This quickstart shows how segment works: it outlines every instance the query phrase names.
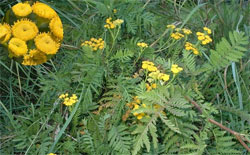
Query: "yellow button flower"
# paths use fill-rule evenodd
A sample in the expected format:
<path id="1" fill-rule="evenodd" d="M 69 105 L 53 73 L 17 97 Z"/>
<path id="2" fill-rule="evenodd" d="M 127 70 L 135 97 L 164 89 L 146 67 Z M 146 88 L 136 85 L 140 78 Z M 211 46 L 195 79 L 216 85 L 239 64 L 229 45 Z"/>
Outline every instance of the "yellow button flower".
<path id="1" fill-rule="evenodd" d="M 63 38 L 63 34 L 64 34 L 63 30 L 63 26 L 61 21 L 59 17 L 55 17 L 50 21 L 49 25 L 50 29 L 54 36 L 55 36 L 59 39 L 62 40 Z"/>
<path id="2" fill-rule="evenodd" d="M 45 4 L 40 2 L 37 2 L 33 4 L 32 7 L 34 13 L 39 16 L 43 18 L 50 19 L 51 19 L 57 15 L 57 13 L 49 6 Z"/>
<path id="3" fill-rule="evenodd" d="M 177 66 L 179 65 L 173 64 L 171 67 L 171 71 L 175 74 L 176 74 L 183 70 L 183 68 L 179 67 Z"/>
<path id="4" fill-rule="evenodd" d="M 172 24 L 166 26 L 168 27 L 166 28 L 175 29 L 176 26 Z"/>
<path id="5" fill-rule="evenodd" d="M 35 23 L 31 21 L 28 19 L 21 19 L 23 20 L 18 20 L 17 23 L 16 21 L 12 27 L 12 32 L 14 36 L 15 37 L 20 39 L 26 41 L 33 39 L 38 33 L 39 31 Z"/>
<path id="6" fill-rule="evenodd" d="M 0 43 L 2 43 L 2 44 L 6 42 L 10 39 L 11 35 L 11 27 L 7 24 L 0 24 Z"/>
<path id="7" fill-rule="evenodd" d="M 18 3 L 12 7 L 12 11 L 13 11 L 15 15 L 22 17 L 28 16 L 32 11 L 32 9 L 29 3 Z"/>
<path id="8" fill-rule="evenodd" d="M 49 33 L 41 33 L 37 35 L 34 40 L 35 42 L 35 44 L 37 48 L 38 49 L 46 54 L 56 54 L 59 48 L 60 44 L 58 43 L 54 40 L 53 39 Z"/>
<path id="9" fill-rule="evenodd" d="M 39 65 L 46 62 L 47 60 L 47 59 L 46 55 L 42 52 L 36 49 L 33 49 L 29 51 L 29 54 L 24 55 L 22 64 L 24 65 L 28 65 L 30 66 L 35 65 Z"/>
<path id="10" fill-rule="evenodd" d="M 25 41 L 22 40 L 18 38 L 13 38 L 9 41 L 8 46 L 8 47 L 10 50 L 14 55 L 16 57 L 22 56 L 26 54 L 28 50 L 27 46 L 25 42 Z"/>

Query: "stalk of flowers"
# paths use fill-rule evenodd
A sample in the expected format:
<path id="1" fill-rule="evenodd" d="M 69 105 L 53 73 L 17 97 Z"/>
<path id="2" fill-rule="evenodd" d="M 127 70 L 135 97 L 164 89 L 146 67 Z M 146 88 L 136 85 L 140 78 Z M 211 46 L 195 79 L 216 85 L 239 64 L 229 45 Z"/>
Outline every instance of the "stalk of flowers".
<path id="1" fill-rule="evenodd" d="M 196 55 L 200 54 L 199 53 L 198 49 L 196 48 L 195 47 L 192 43 L 188 42 L 186 42 L 185 45 L 185 49 L 189 51 L 190 50 Z"/>
<path id="2" fill-rule="evenodd" d="M 95 39 L 97 38 L 92 38 L 88 41 L 86 41 L 80 45 L 83 46 L 87 46 L 92 47 L 90 48 L 94 51 L 97 51 L 98 49 L 102 50 L 104 48 L 104 44 L 105 44 L 104 40 L 101 38 Z"/>
<path id="3" fill-rule="evenodd" d="M 67 106 L 71 106 L 77 102 L 78 100 L 76 94 L 72 94 L 72 96 L 68 96 L 70 95 L 67 93 L 63 94 L 62 93 L 59 97 L 59 99 L 63 99 L 63 104 Z"/>
<path id="4" fill-rule="evenodd" d="M 38 65 L 46 62 L 51 56 L 56 54 L 60 46 L 60 44 L 63 38 L 63 28 L 62 23 L 56 12 L 49 6 L 43 3 L 39 2 L 25 2 L 21 3 L 18 3 L 11 8 L 12 14 L 6 14 L 6 19 L 10 18 L 17 19 L 11 26 L 7 23 L 0 24 L 0 43 L 7 47 L 9 52 L 9 57 L 16 60 L 24 65 Z M 47 23 L 48 27 L 41 27 L 40 25 L 44 24 Z M 31 16 L 36 18 L 30 18 Z"/>
<path id="5" fill-rule="evenodd" d="M 117 19 L 113 21 L 112 22 L 112 18 L 110 17 L 106 19 L 106 24 L 103 26 L 108 29 L 112 29 L 116 28 L 116 27 L 121 25 L 124 21 L 121 19 Z"/>
<path id="6" fill-rule="evenodd" d="M 202 45 L 205 45 L 212 42 L 212 40 L 210 36 L 208 35 L 212 33 L 211 31 L 212 30 L 206 27 L 203 28 L 203 29 L 205 33 L 199 32 L 196 33 L 198 40 L 201 41 Z"/>

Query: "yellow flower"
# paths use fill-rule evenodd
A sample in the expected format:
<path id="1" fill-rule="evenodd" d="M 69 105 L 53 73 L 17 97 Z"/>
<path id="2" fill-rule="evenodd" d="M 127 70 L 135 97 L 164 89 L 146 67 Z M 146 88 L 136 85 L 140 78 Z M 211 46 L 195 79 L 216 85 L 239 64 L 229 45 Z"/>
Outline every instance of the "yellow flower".
<path id="1" fill-rule="evenodd" d="M 159 78 L 162 79 L 164 81 L 168 81 L 170 77 L 169 75 L 165 74 L 164 74 Z"/>
<path id="2" fill-rule="evenodd" d="M 28 16 L 32 11 L 32 9 L 29 3 L 19 3 L 17 4 L 12 7 L 12 11 L 13 11 L 15 15 L 22 17 Z"/>
<path id="3" fill-rule="evenodd" d="M 184 35 L 178 32 L 174 32 L 176 33 L 172 33 L 171 36 L 173 38 L 176 40 L 178 40 L 182 38 L 183 36 L 184 38 Z"/>
<path id="4" fill-rule="evenodd" d="M 0 24 L 0 43 L 2 43 L 2 44 L 6 42 L 10 39 L 11 35 L 11 27 L 7 24 Z"/>
<path id="5" fill-rule="evenodd" d="M 147 91 L 153 90 L 152 89 L 152 87 L 147 83 L 146 82 L 146 87 Z"/>
<path id="6" fill-rule="evenodd" d="M 144 48 L 147 48 L 148 46 L 149 45 L 143 42 L 139 42 L 138 44 L 137 42 L 137 46 Z"/>
<path id="7" fill-rule="evenodd" d="M 41 33 L 37 35 L 34 40 L 35 42 L 35 44 L 37 48 L 38 49 L 46 54 L 56 54 L 57 50 L 58 51 L 60 44 L 55 41 L 54 41 L 49 33 Z"/>
<path id="8" fill-rule="evenodd" d="M 194 45 L 188 42 L 186 42 L 185 47 L 186 50 L 192 50 L 195 55 L 198 55 L 199 53 L 199 52 L 194 46 Z"/>
<path id="9" fill-rule="evenodd" d="M 139 105 L 135 104 L 133 110 L 135 110 L 139 109 Z"/>
<path id="10" fill-rule="evenodd" d="M 113 9 L 113 13 L 116 14 L 117 13 L 117 9 Z"/>
<path id="11" fill-rule="evenodd" d="M 157 84 L 155 83 L 153 83 L 152 86 L 152 88 L 155 88 L 153 89 L 157 88 Z"/>
<path id="12" fill-rule="evenodd" d="M 42 52 L 36 49 L 33 49 L 29 51 L 29 54 L 24 55 L 22 64 L 25 65 L 30 65 L 28 66 L 34 65 L 38 65 L 46 62 L 47 60 L 47 59 L 46 55 Z"/>
<path id="13" fill-rule="evenodd" d="M 209 27 L 204 27 L 203 30 L 208 32 L 207 33 L 207 34 L 211 34 L 212 33 L 211 29 L 207 28 Z"/>
<path id="14" fill-rule="evenodd" d="M 50 154 L 46 154 L 49 155 L 57 155 L 53 153 L 48 153 Z"/>
<path id="15" fill-rule="evenodd" d="M 55 17 L 50 21 L 49 25 L 50 29 L 54 36 L 55 35 L 58 39 L 62 40 L 63 38 L 63 26 L 61 21 L 59 17 L 57 17 L 59 16 Z"/>
<path id="16" fill-rule="evenodd" d="M 71 106 L 77 102 L 78 101 L 77 98 L 76 94 L 72 94 L 72 96 L 70 97 L 68 97 L 68 94 L 63 94 L 59 96 L 60 99 L 64 99 L 63 104 L 67 106 Z"/>
<path id="17" fill-rule="evenodd" d="M 125 20 L 119 19 L 116 20 L 112 23 L 116 26 L 117 26 L 121 25 L 124 21 Z"/>
<path id="18" fill-rule="evenodd" d="M 168 27 L 166 28 L 175 29 L 176 26 L 172 24 L 166 26 Z"/>
<path id="19" fill-rule="evenodd" d="M 183 33 L 188 35 L 192 33 L 192 31 L 188 29 L 184 28 L 182 29 Z"/>
<path id="20" fill-rule="evenodd" d="M 34 13 L 39 16 L 43 18 L 50 19 L 56 16 L 57 14 L 51 7 L 45 4 L 40 2 L 37 2 L 33 4 L 32 7 Z"/>
<path id="21" fill-rule="evenodd" d="M 145 117 L 145 113 L 141 113 L 137 115 L 137 119 L 139 120 L 143 118 L 144 115 Z"/>
<path id="22" fill-rule="evenodd" d="M 104 47 L 105 42 L 104 41 L 102 38 L 97 39 L 95 38 L 91 38 L 90 41 L 86 41 L 80 45 L 83 46 L 87 46 L 92 47 L 90 48 L 94 51 L 97 51 L 99 49 L 103 49 Z"/>
<path id="23" fill-rule="evenodd" d="M 8 47 L 10 50 L 14 55 L 14 56 L 18 57 L 26 54 L 28 50 L 27 46 L 25 42 L 25 41 L 22 40 L 18 38 L 12 38 L 9 42 Z"/>
<path id="24" fill-rule="evenodd" d="M 171 71 L 175 74 L 176 74 L 183 70 L 183 68 L 179 67 L 177 66 L 179 65 L 173 64 L 171 67 Z"/>
<path id="25" fill-rule="evenodd" d="M 13 36 L 22 40 L 27 41 L 32 39 L 36 36 L 39 31 L 35 23 L 27 19 L 21 19 L 23 20 L 18 20 L 17 23 L 16 21 L 12 27 Z"/>

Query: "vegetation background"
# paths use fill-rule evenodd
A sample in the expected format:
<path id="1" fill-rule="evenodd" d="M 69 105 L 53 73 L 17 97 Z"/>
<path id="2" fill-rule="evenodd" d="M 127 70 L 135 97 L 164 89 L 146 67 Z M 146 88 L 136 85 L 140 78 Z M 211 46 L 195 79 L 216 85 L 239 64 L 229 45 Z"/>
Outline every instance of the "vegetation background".
<path id="1" fill-rule="evenodd" d="M 0 45 L 0 154 L 46 154 L 50 153 L 63 154 L 116 154 L 148 154 L 247 154 L 250 145 L 249 84 L 250 67 L 249 63 L 250 7 L 249 1 L 245 0 L 86 0 L 40 0 L 56 10 L 62 20 L 64 27 L 64 41 L 58 54 L 50 61 L 42 65 L 29 67 L 20 64 L 8 58 L 4 49 Z M 212 29 L 212 43 L 199 49 L 203 53 L 202 56 L 196 56 L 184 50 L 183 40 L 173 46 L 169 43 L 165 50 L 161 48 L 169 37 L 169 33 L 165 33 L 167 24 L 173 24 L 191 29 L 194 35 L 189 39 L 194 42 L 196 31 L 202 31 L 204 25 Z M 182 71 L 171 85 L 158 87 L 150 92 L 146 91 L 144 77 L 141 68 L 141 60 L 150 60 L 163 70 L 170 70 L 171 64 L 175 63 L 183 67 Z M 132 102 L 135 95 L 148 105 L 153 104 L 161 105 L 166 116 L 153 109 L 143 109 L 140 111 L 146 113 L 151 117 L 141 121 L 136 119 L 125 104 Z M 92 52 L 89 48 L 80 47 L 82 42 L 93 37 L 104 39 L 106 44 L 103 51 Z M 124 20 L 115 39 L 111 36 L 110 31 L 104 28 L 105 21 L 108 17 Z M 71 109 L 64 106 L 58 98 L 59 95 L 66 92 L 78 94 L 79 100 Z M 0 0 L 0 18 L 4 17 L 4 13 L 20 0 Z M 136 44 L 142 41 L 150 45 L 142 54 Z M 203 110 L 200 114 L 197 108 Z M 118 13 L 113 13 L 115 8 Z"/>

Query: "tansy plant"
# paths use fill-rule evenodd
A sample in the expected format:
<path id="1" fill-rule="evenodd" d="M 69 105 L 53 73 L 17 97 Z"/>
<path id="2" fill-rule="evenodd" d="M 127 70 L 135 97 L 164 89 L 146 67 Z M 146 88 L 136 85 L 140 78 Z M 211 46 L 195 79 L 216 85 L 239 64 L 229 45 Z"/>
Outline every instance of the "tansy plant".
<path id="1" fill-rule="evenodd" d="M 8 49 L 9 57 L 25 65 L 38 65 L 44 63 L 57 53 L 61 43 L 63 39 L 63 26 L 61 21 L 59 17 L 55 11 L 49 6 L 43 3 L 39 2 L 28 2 L 18 3 L 12 7 L 6 15 L 4 19 L 4 23 L 0 24 L 0 43 Z"/>

